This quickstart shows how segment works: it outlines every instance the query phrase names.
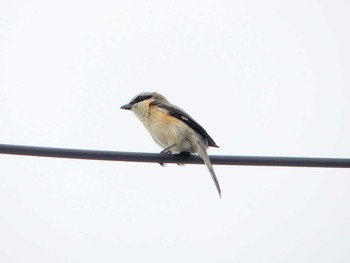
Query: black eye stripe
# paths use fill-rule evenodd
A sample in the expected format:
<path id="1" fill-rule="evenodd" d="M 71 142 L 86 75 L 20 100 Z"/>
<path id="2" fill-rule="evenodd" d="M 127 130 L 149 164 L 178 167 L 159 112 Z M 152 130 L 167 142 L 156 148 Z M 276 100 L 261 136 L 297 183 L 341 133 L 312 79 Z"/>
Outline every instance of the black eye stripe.
<path id="1" fill-rule="evenodd" d="M 144 100 L 146 100 L 152 98 L 152 95 L 140 95 L 136 97 L 131 103 L 131 104 L 135 104 Z"/>

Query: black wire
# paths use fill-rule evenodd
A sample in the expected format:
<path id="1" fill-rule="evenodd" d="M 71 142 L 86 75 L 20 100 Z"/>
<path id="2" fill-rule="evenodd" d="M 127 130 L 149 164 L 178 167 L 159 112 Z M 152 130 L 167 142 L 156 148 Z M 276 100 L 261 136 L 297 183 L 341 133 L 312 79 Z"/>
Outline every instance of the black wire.
<path id="1" fill-rule="evenodd" d="M 94 150 L 72 149 L 60 148 L 14 145 L 0 144 L 0 153 L 5 154 L 47 157 L 82 159 L 113 161 L 140 162 L 163 163 L 204 164 L 200 157 L 194 155 L 188 156 L 179 154 L 169 155 L 154 153 L 140 153 L 130 152 L 108 151 Z M 302 167 L 346 168 L 350 168 L 350 159 L 340 158 L 321 158 L 299 157 L 272 157 L 250 156 L 235 156 L 213 155 L 210 158 L 212 164 L 221 165 L 236 165 L 259 166 L 279 166 Z"/>

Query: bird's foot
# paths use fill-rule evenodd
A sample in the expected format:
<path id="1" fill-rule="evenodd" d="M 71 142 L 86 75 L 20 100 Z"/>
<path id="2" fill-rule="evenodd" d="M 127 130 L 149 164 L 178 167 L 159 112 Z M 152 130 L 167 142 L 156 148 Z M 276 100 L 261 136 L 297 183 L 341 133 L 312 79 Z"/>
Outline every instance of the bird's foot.
<path id="1" fill-rule="evenodd" d="M 173 153 L 172 151 L 168 149 L 165 149 L 163 150 L 159 153 L 164 154 L 171 155 L 172 157 Z"/>
<path id="2" fill-rule="evenodd" d="M 190 152 L 180 152 L 179 155 L 182 155 L 180 156 L 188 158 L 191 154 Z M 177 165 L 182 166 L 186 165 L 183 163 L 177 163 Z"/>
<path id="3" fill-rule="evenodd" d="M 173 156 L 173 152 L 168 148 L 165 149 L 160 152 L 161 154 L 165 154 L 168 155 Z M 164 167 L 167 165 L 164 163 L 158 163 L 163 167 Z"/>

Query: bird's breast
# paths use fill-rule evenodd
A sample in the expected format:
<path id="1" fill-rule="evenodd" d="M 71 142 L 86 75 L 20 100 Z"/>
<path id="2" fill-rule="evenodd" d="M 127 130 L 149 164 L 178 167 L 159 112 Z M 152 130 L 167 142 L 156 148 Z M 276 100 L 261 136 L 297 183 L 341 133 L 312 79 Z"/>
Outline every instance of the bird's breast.
<path id="1" fill-rule="evenodd" d="M 154 140 L 163 148 L 168 147 L 172 145 L 176 145 L 172 150 L 175 152 L 187 151 L 191 151 L 192 146 L 190 140 L 190 130 L 188 126 L 180 120 L 164 112 L 160 111 L 155 111 L 150 113 L 148 125 L 146 126 Z"/>

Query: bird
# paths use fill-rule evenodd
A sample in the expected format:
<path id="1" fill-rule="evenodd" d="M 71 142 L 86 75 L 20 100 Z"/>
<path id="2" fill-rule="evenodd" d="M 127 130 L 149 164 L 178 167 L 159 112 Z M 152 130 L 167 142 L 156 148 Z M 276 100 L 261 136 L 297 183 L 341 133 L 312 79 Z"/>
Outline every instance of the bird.
<path id="1" fill-rule="evenodd" d="M 188 154 L 194 153 L 199 155 L 202 159 L 207 167 L 214 182 L 219 195 L 221 199 L 221 189 L 216 175 L 207 153 L 207 149 L 209 146 L 219 148 L 219 147 L 201 125 L 193 119 L 190 115 L 180 108 L 172 104 L 162 95 L 156 92 L 142 92 L 131 99 L 130 103 L 121 106 L 121 109 L 132 111 L 144 125 L 155 142 L 163 149 L 161 153 L 171 154 L 175 153 Z"/>

